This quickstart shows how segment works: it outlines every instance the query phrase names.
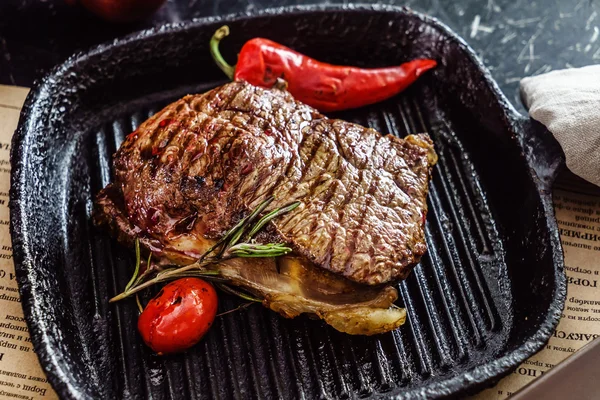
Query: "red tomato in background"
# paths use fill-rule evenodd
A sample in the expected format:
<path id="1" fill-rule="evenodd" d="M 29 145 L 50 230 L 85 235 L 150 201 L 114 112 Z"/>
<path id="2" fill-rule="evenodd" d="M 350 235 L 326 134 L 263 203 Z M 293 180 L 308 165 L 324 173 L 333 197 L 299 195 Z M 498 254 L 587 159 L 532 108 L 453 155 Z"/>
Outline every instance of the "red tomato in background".
<path id="1" fill-rule="evenodd" d="M 211 326 L 216 315 L 218 302 L 216 292 L 212 285 L 198 278 L 182 278 L 166 285 L 161 290 L 147 305 L 138 320 L 138 329 L 145 343 L 156 352 L 160 354 L 174 353 L 185 350 L 198 343 Z"/>
<path id="2" fill-rule="evenodd" d="M 73 5 L 79 1 L 83 6 L 96 15 L 108 21 L 115 22 L 131 22 L 146 18 L 153 14 L 157 9 L 161 7 L 165 0 L 66 0 Z"/>

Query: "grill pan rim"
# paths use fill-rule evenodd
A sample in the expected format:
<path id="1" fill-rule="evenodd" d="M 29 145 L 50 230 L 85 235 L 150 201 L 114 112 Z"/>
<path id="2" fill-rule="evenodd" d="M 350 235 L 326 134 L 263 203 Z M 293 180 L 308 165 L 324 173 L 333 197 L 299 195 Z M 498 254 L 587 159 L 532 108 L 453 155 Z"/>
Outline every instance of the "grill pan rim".
<path id="1" fill-rule="evenodd" d="M 494 93 L 500 106 L 518 134 L 523 134 L 523 127 L 528 121 L 510 104 L 493 79 L 489 71 L 477 57 L 473 49 L 447 26 L 436 19 L 411 10 L 407 8 L 384 5 L 308 5 L 266 9 L 262 11 L 201 18 L 186 22 L 166 25 L 138 32 L 112 42 L 98 45 L 88 51 L 75 54 L 49 72 L 44 78 L 36 82 L 28 95 L 22 111 L 18 127 L 13 137 L 11 150 L 10 227 L 16 273 L 23 307 L 35 350 L 52 386 L 62 398 L 80 398 L 83 394 L 78 391 L 67 371 L 60 363 L 60 356 L 49 342 L 49 333 L 39 317 L 42 311 L 36 299 L 37 295 L 35 277 L 32 273 L 35 269 L 30 256 L 33 250 L 26 213 L 26 197 L 28 149 L 35 132 L 40 129 L 38 123 L 48 117 L 47 102 L 52 95 L 53 87 L 75 66 L 90 57 L 130 43 L 180 32 L 220 22 L 238 21 L 257 17 L 314 13 L 369 11 L 416 17 L 424 23 L 442 32 L 446 37 L 459 45 L 476 68 L 483 73 L 485 85 Z M 488 363 L 484 368 L 476 367 L 466 371 L 460 376 L 432 383 L 423 388 L 417 388 L 400 394 L 410 396 L 449 396 L 460 391 L 473 391 L 491 384 L 512 371 L 523 361 L 540 350 L 547 341 L 560 318 L 566 295 L 566 281 L 562 251 L 552 203 L 551 185 L 558 171 L 564 165 L 564 160 L 554 163 L 547 179 L 539 179 L 535 171 L 535 159 L 528 157 L 522 142 L 518 141 L 519 148 L 525 158 L 542 202 L 546 223 L 549 229 L 551 250 L 555 268 L 554 272 L 555 286 L 549 312 L 537 331 L 523 344 L 509 353 Z M 544 135 L 539 140 L 556 143 L 550 135 Z"/>

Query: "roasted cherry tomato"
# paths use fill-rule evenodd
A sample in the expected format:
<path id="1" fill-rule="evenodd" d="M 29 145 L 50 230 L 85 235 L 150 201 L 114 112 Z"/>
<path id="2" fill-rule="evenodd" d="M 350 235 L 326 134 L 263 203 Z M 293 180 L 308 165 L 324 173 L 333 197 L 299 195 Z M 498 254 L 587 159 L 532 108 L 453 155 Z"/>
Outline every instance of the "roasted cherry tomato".
<path id="1" fill-rule="evenodd" d="M 146 18 L 153 14 L 166 0 L 68 0 L 68 3 L 74 4 L 79 1 L 87 9 L 98 16 L 108 21 L 115 22 L 131 22 Z"/>
<path id="2" fill-rule="evenodd" d="M 183 351 L 198 343 L 211 326 L 216 315 L 218 302 L 216 292 L 212 285 L 198 278 L 184 278 L 172 282 L 163 287 L 161 291 L 150 301 L 140 316 L 138 322 L 138 329 L 143 339 L 147 345 L 159 354 L 173 353 Z"/>

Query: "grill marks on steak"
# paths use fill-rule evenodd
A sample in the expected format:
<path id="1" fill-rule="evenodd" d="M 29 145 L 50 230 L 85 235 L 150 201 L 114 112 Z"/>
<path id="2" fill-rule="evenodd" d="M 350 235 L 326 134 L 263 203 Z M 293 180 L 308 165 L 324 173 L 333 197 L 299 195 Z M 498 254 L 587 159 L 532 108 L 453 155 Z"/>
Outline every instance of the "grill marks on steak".
<path id="1" fill-rule="evenodd" d="M 297 209 L 275 220 L 261 240 L 289 242 L 297 253 L 321 267 L 359 283 L 378 284 L 405 277 L 426 250 L 424 240 L 424 221 L 428 178 L 436 157 L 430 139 L 425 135 L 410 136 L 404 140 L 344 121 L 328 119 L 313 109 L 296 101 L 286 91 L 261 89 L 243 82 L 233 82 L 202 95 L 188 96 L 166 107 L 129 136 L 114 157 L 115 182 L 99 194 L 97 221 L 109 223 L 126 240 L 135 234 L 157 255 L 182 264 L 194 261 L 208 247 L 207 243 L 220 237 L 239 219 L 271 195 L 275 196 L 272 209 L 299 200 L 303 202 Z"/>
<path id="2" fill-rule="evenodd" d="M 303 172 L 298 176 L 287 176 L 289 184 L 275 190 L 278 197 L 303 201 L 304 208 L 277 221 L 276 227 L 281 236 L 295 244 L 300 252 L 318 264 L 358 282 L 376 284 L 404 277 L 425 250 L 423 238 L 423 216 L 426 211 L 425 199 L 429 173 L 427 149 L 392 137 L 383 137 L 375 131 L 341 121 L 321 120 L 311 125 L 298 150 L 300 156 L 296 167 Z M 418 157 L 414 157 L 416 148 Z"/>

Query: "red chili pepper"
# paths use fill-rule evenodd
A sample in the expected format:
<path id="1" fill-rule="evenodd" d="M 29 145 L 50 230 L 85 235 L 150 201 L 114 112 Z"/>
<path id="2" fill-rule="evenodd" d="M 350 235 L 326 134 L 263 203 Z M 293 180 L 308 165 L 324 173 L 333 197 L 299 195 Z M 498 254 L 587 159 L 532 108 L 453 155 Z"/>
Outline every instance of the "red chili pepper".
<path id="1" fill-rule="evenodd" d="M 280 78 L 286 81 L 288 90 L 296 99 L 325 112 L 336 111 L 355 108 L 379 102 L 391 97 L 403 91 L 426 71 L 436 66 L 436 61 L 429 59 L 418 59 L 393 67 L 366 69 L 348 66 L 338 66 L 317 61 L 270 40 L 261 38 L 254 38 L 245 43 L 240 52 L 237 65 L 233 67 L 226 62 L 218 51 L 218 42 L 229 34 L 229 28 L 225 25 L 215 32 L 210 44 L 211 52 L 217 64 L 232 80 L 244 80 L 256 86 L 271 88 Z"/>

